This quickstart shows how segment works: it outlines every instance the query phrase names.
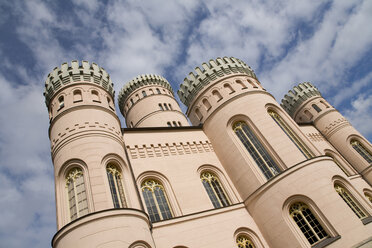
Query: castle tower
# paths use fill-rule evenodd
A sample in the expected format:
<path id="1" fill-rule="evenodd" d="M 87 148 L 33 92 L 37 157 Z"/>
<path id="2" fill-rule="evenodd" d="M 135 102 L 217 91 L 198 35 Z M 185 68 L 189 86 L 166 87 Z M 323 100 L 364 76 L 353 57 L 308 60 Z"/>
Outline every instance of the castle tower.
<path id="1" fill-rule="evenodd" d="M 203 63 L 202 68 L 195 68 L 196 74 L 192 73 L 185 79 L 178 93 L 182 102 L 188 107 L 187 114 L 193 125 L 203 125 L 203 129 L 213 146 L 215 152 L 240 195 L 248 212 L 253 218 L 267 242 L 269 247 L 308 247 L 312 244 L 322 247 L 339 239 L 341 234 L 351 238 L 360 234 L 364 238 L 368 237 L 367 231 L 361 220 L 349 214 L 350 209 L 346 206 L 334 190 L 334 179 L 344 175 L 343 171 L 336 165 L 330 157 L 324 156 L 302 132 L 300 128 L 280 106 L 275 100 L 273 96 L 264 89 L 251 68 L 239 59 L 225 57 Z M 324 233 L 318 236 L 313 240 L 306 239 L 289 215 L 296 214 L 301 209 L 310 209 L 320 220 Z M 353 226 L 353 230 L 339 221 L 339 214 L 344 217 L 343 221 Z M 337 226 L 329 224 L 338 222 Z"/>
<path id="2" fill-rule="evenodd" d="M 189 126 L 188 122 L 173 95 L 174 94 L 170 84 L 165 78 L 157 75 L 148 74 L 139 76 L 127 83 L 120 92 L 118 97 L 119 107 L 121 112 L 125 118 L 127 127 L 164 127 Z"/>
<path id="3" fill-rule="evenodd" d="M 346 119 L 332 106 L 323 98 L 317 88 L 310 83 L 306 82 L 294 87 L 292 91 L 289 91 L 282 101 L 282 106 L 295 121 L 300 124 L 305 123 L 312 123 L 326 138 L 346 159 L 362 176 L 371 186 L 372 184 L 372 146 Z"/>
<path id="4" fill-rule="evenodd" d="M 45 96 L 50 118 L 49 136 L 51 143 L 51 154 L 55 172 L 56 207 L 57 213 L 57 232 L 52 241 L 52 246 L 61 248 L 68 247 L 118 247 L 124 244 L 129 244 L 139 239 L 151 244 L 153 243 L 150 231 L 150 224 L 147 215 L 143 212 L 133 178 L 130 165 L 126 158 L 121 130 L 120 122 L 115 112 L 113 84 L 109 76 L 105 70 L 94 63 L 72 61 L 70 65 L 65 63 L 59 68 L 57 67 L 49 74 L 45 83 Z"/>

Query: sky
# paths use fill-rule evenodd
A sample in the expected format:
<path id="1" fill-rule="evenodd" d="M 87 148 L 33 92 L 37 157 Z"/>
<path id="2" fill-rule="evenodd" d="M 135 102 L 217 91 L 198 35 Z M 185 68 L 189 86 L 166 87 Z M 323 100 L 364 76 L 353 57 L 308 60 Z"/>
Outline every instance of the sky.
<path id="1" fill-rule="evenodd" d="M 43 96 L 45 78 L 55 67 L 72 60 L 87 60 L 103 67 L 110 74 L 117 94 L 125 83 L 140 74 L 153 73 L 165 76 L 176 92 L 183 80 L 194 68 L 211 59 L 226 56 L 238 57 L 252 67 L 261 83 L 280 102 L 284 95 L 296 84 L 307 81 L 316 85 L 324 97 L 346 117 L 368 140 L 372 139 L 372 0 L 328 0 L 320 1 L 292 0 L 282 1 L 242 0 L 230 1 L 222 0 L 200 1 L 188 0 L 180 1 L 140 0 L 126 1 L 104 0 L 45 1 L 35 0 L 0 0 L 0 183 L 0 247 L 50 247 L 50 241 L 56 230 L 55 203 L 53 172 L 48 135 L 49 119 Z"/>

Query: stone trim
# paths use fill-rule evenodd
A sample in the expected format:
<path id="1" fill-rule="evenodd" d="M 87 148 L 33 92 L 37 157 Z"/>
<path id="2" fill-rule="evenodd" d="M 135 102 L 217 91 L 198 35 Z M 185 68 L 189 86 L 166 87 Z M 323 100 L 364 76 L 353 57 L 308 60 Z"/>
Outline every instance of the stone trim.
<path id="1" fill-rule="evenodd" d="M 182 101 L 188 108 L 194 99 L 198 94 L 198 92 L 211 82 L 221 77 L 232 74 L 241 73 L 245 74 L 256 79 L 257 79 L 254 71 L 241 60 L 233 57 L 226 57 L 220 58 L 220 57 L 215 60 L 210 59 L 209 63 L 202 63 L 202 70 L 199 66 L 195 68 L 196 75 L 194 72 L 190 72 L 188 77 L 185 78 L 183 83 L 180 85 L 180 89 L 177 92 L 181 101 Z"/>
<path id="2" fill-rule="evenodd" d="M 200 141 L 198 142 L 195 141 L 191 142 L 168 143 L 162 144 L 143 144 L 142 147 L 137 145 L 131 146 L 126 146 L 132 160 L 133 159 L 149 158 L 158 157 L 163 157 L 184 155 L 200 153 L 209 152 L 214 152 L 214 150 L 211 143 L 207 141 Z"/>
<path id="3" fill-rule="evenodd" d="M 48 107 L 51 100 L 57 91 L 66 85 L 76 82 L 86 82 L 101 86 L 103 88 L 114 98 L 114 86 L 109 75 L 104 68 L 100 67 L 95 63 L 91 63 L 91 64 L 87 61 L 82 61 L 80 65 L 78 60 L 73 60 L 70 65 L 66 62 L 62 64 L 60 68 L 56 66 L 51 73 L 49 73 L 45 82 L 45 89 L 44 94 L 45 98 L 45 102 Z"/>

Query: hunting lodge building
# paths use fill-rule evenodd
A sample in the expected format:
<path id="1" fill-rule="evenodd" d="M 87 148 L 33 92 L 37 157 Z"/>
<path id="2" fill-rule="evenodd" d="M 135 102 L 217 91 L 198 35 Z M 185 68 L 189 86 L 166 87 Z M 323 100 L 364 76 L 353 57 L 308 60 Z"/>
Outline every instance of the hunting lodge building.
<path id="1" fill-rule="evenodd" d="M 114 90 L 109 74 L 95 63 L 73 61 L 55 68 L 47 77 L 44 94 L 50 120 L 49 135 L 51 143 L 51 155 L 55 172 L 57 231 L 52 240 L 52 248 L 236 248 L 347 247 L 372 247 L 372 145 L 333 107 L 321 95 L 316 87 L 307 82 L 294 87 L 279 104 L 260 82 L 251 68 L 239 59 L 224 57 L 204 63 L 187 76 L 178 91 L 179 98 L 187 107 L 186 115 L 182 112 L 169 82 L 160 75 L 142 75 L 125 84 L 118 96 L 119 109 L 126 122 L 126 128 L 122 128 L 115 109 Z"/>

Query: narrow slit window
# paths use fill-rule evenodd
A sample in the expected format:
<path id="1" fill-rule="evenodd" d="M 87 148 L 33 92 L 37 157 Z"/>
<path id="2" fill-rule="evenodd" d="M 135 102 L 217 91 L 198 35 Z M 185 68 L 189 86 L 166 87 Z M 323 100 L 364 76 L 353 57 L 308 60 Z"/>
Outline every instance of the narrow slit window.
<path id="1" fill-rule="evenodd" d="M 142 91 L 143 98 L 144 97 L 148 96 L 147 95 L 146 91 Z"/>
<path id="2" fill-rule="evenodd" d="M 174 127 L 177 127 L 177 125 L 176 121 L 174 121 L 172 122 Z"/>
<path id="3" fill-rule="evenodd" d="M 354 140 L 354 141 L 351 142 L 352 147 L 359 153 L 359 155 L 363 157 L 368 163 L 372 163 L 372 156 L 371 152 L 364 147 L 359 141 Z"/>
<path id="4" fill-rule="evenodd" d="M 178 121 L 178 126 L 180 126 L 181 128 L 182 125 L 180 121 Z"/>
<path id="5" fill-rule="evenodd" d="M 225 89 L 227 89 L 229 94 L 231 94 L 235 92 L 233 88 L 232 88 L 230 84 L 227 83 L 223 85 Z"/>
<path id="6" fill-rule="evenodd" d="M 166 103 L 162 104 L 164 105 L 165 110 L 169 110 L 168 105 Z"/>
<path id="7" fill-rule="evenodd" d="M 322 111 L 319 107 L 318 105 L 314 104 L 312 104 L 312 106 L 318 113 Z"/>
<path id="8" fill-rule="evenodd" d="M 73 92 L 73 100 L 74 104 L 75 102 L 79 102 L 82 101 L 82 94 L 81 90 L 76 90 L 74 91 Z"/>
<path id="9" fill-rule="evenodd" d="M 172 105 L 170 104 L 168 104 L 170 110 L 173 110 Z"/>
<path id="10" fill-rule="evenodd" d="M 125 198 L 123 186 L 122 181 L 122 175 L 118 168 L 115 165 L 109 164 L 106 169 L 107 174 L 109 183 L 114 206 L 114 208 L 123 208 L 127 207 L 127 204 Z"/>
<path id="11" fill-rule="evenodd" d="M 161 94 L 161 92 L 159 88 L 156 88 L 157 94 Z"/>
<path id="12" fill-rule="evenodd" d="M 84 180 L 83 171 L 79 168 L 73 168 L 68 174 L 66 178 L 66 186 L 68 197 L 69 211 L 71 220 L 74 220 L 84 215 L 88 214 L 87 194 L 86 193 Z"/>
<path id="13" fill-rule="evenodd" d="M 168 219 L 173 218 L 173 214 L 171 210 L 169 202 L 164 188 L 162 184 L 156 180 L 150 179 L 142 183 L 141 188 L 146 207 L 151 221 L 155 222 Z"/>
<path id="14" fill-rule="evenodd" d="M 162 110 L 163 112 L 164 109 L 162 105 L 162 104 L 159 103 L 158 105 L 161 111 Z"/>
<path id="15" fill-rule="evenodd" d="M 59 109 L 62 109 L 64 106 L 64 96 L 60 96 L 58 99 L 59 105 Z"/>
<path id="16" fill-rule="evenodd" d="M 314 156 L 310 150 L 301 140 L 296 134 L 284 121 L 281 117 L 280 115 L 279 115 L 275 112 L 271 110 L 269 110 L 268 113 L 283 131 L 296 146 L 307 159 L 309 159 L 313 157 Z"/>
<path id="17" fill-rule="evenodd" d="M 243 144 L 261 171 L 267 179 L 269 179 L 280 173 L 280 169 L 274 161 L 261 143 L 257 138 L 252 131 L 245 122 L 240 121 L 233 124 L 233 129 L 235 133 Z"/>
<path id="18" fill-rule="evenodd" d="M 334 188 L 339 195 L 345 202 L 353 212 L 357 215 L 359 219 L 363 219 L 368 217 L 366 213 L 362 210 L 362 208 L 357 202 L 345 188 L 340 185 L 336 184 L 335 184 Z"/>
<path id="19" fill-rule="evenodd" d="M 310 209 L 305 203 L 301 202 L 296 203 L 292 204 L 289 210 L 290 215 L 310 244 L 310 245 L 314 245 L 325 239 L 329 236 L 315 216 Z"/>
<path id="20" fill-rule="evenodd" d="M 230 202 L 224 189 L 223 188 L 221 183 L 217 176 L 212 173 L 208 172 L 205 172 L 201 174 L 201 180 L 208 195 L 212 203 L 215 208 L 225 207 L 230 205 Z"/>
<path id="21" fill-rule="evenodd" d="M 167 122 L 167 126 L 170 127 L 172 127 L 171 122 Z"/>
<path id="22" fill-rule="evenodd" d="M 222 99 L 222 95 L 218 92 L 220 91 L 214 90 L 212 91 L 212 95 L 216 98 L 217 102 L 221 100 Z"/>

